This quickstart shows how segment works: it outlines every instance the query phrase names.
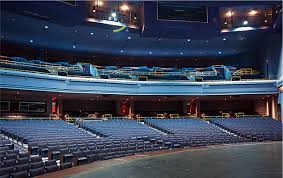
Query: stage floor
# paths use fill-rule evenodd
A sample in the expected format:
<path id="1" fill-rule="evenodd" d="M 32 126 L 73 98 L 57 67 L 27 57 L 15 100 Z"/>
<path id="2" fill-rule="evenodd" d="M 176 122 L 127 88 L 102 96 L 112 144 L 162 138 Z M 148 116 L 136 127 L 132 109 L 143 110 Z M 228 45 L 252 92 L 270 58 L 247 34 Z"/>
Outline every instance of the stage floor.
<path id="1" fill-rule="evenodd" d="M 171 178 L 180 177 L 207 178 L 282 178 L 282 142 L 270 142 L 268 143 L 257 143 L 222 145 L 210 147 L 189 149 L 182 149 L 171 152 L 164 152 L 140 155 L 98 162 L 61 171 L 43 176 L 52 177 L 79 178 L 161 178 Z"/>

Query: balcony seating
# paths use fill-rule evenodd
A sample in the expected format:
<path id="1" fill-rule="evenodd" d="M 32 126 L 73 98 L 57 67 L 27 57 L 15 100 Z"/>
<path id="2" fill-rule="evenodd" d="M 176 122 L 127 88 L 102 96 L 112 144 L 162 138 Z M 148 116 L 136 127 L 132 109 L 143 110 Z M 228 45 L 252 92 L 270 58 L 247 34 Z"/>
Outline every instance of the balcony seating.
<path id="1" fill-rule="evenodd" d="M 235 76 L 239 77 L 239 80 L 244 79 L 252 79 L 263 78 L 263 77 L 260 71 L 257 71 L 251 68 L 237 68 L 233 66 L 228 66 L 220 65 L 201 68 L 184 67 L 179 69 L 175 67 L 166 68 L 155 66 L 151 68 L 146 66 L 126 66 L 122 67 L 112 66 L 95 66 L 91 64 L 87 64 L 96 71 L 94 73 L 90 73 L 89 70 L 84 70 L 83 65 L 79 63 L 74 65 L 63 61 L 50 63 L 40 59 L 31 60 L 31 61 L 21 57 L 12 57 L 0 56 L 0 67 L 5 69 L 18 70 L 28 72 L 35 72 L 46 73 L 56 75 L 65 76 L 98 77 L 104 79 L 117 79 L 136 80 L 140 77 L 145 77 L 150 80 L 167 80 L 171 81 L 186 80 L 200 81 L 204 80 L 230 80 Z"/>
<path id="2" fill-rule="evenodd" d="M 271 118 L 250 117 L 247 117 L 243 118 L 234 118 L 224 119 L 220 118 L 210 119 L 210 123 L 214 124 L 230 132 L 250 140 L 255 141 L 273 141 L 282 140 L 282 124 L 279 122 Z"/>

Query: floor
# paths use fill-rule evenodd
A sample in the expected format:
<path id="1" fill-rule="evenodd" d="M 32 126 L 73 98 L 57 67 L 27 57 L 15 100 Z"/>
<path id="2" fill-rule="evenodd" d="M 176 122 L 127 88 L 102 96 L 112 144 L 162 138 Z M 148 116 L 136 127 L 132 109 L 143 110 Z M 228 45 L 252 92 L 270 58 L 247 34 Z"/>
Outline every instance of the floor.
<path id="1" fill-rule="evenodd" d="M 123 158 L 104 161 L 100 161 L 90 164 L 56 172 L 51 174 L 47 174 L 40 177 L 57 178 L 63 177 L 68 178 L 152 178 L 180 178 L 184 177 L 203 178 L 282 178 L 282 142 L 269 142 L 267 143 L 259 143 L 237 144 L 213 146 L 200 148 L 188 149 L 182 149 L 171 151 L 166 151 L 147 153 Z"/>

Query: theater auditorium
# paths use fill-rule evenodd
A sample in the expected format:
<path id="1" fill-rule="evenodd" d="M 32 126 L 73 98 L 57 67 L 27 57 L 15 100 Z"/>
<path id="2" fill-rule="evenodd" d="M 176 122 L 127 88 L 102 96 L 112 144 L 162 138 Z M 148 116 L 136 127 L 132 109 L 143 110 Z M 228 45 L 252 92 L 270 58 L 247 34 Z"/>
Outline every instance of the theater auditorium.
<path id="1" fill-rule="evenodd" d="M 198 178 L 282 178 L 282 125 L 283 103 L 282 20 L 282 1 L 115 1 L 99 0 L 87 1 L 58 0 L 54 1 L 1 1 L 0 102 L 0 178 Z"/>

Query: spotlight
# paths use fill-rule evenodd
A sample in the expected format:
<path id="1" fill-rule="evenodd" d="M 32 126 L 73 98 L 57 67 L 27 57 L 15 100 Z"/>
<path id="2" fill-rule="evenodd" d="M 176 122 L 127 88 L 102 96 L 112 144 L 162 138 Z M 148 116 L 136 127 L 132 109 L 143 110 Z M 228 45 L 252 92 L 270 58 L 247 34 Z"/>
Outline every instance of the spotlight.
<path id="1" fill-rule="evenodd" d="M 46 29 L 48 29 L 48 26 L 43 27 Z"/>
<path id="2" fill-rule="evenodd" d="M 117 15 L 115 12 L 112 12 L 111 15 L 114 19 Z"/>
<path id="3" fill-rule="evenodd" d="M 92 32 L 89 34 L 93 35 L 95 33 Z"/>
<path id="4" fill-rule="evenodd" d="M 129 41 L 131 38 L 129 35 L 128 37 Z"/>
<path id="5" fill-rule="evenodd" d="M 151 50 L 149 53 L 150 54 L 152 54 Z"/>
<path id="6" fill-rule="evenodd" d="M 190 40 L 192 39 L 187 39 L 188 42 L 192 41 Z"/>
<path id="7" fill-rule="evenodd" d="M 257 14 L 257 11 L 255 10 L 251 10 L 249 13 L 249 15 L 253 16 Z"/>
<path id="8" fill-rule="evenodd" d="M 220 52 L 219 50 L 218 54 L 222 54 L 221 50 Z"/>
<path id="9" fill-rule="evenodd" d="M 94 8 L 92 12 L 95 13 L 96 11 Z"/>
<path id="10" fill-rule="evenodd" d="M 182 55 L 183 55 L 183 52 L 179 53 Z"/>
<path id="11" fill-rule="evenodd" d="M 75 44 L 74 46 L 73 44 L 73 48 L 76 48 Z"/>
<path id="12" fill-rule="evenodd" d="M 265 19 L 264 22 L 267 23 L 267 19 Z"/>
<path id="13" fill-rule="evenodd" d="M 33 43 L 35 41 L 31 40 L 30 39 L 30 43 Z"/>
<path id="14" fill-rule="evenodd" d="M 126 4 L 123 5 L 119 8 L 123 11 L 125 11 L 129 10 L 129 6 Z"/>
<path id="15" fill-rule="evenodd" d="M 247 19 L 246 21 L 245 19 L 243 22 L 244 25 L 247 25 L 248 23 Z"/>
<path id="16" fill-rule="evenodd" d="M 226 41 L 226 38 L 223 38 L 223 41 Z"/>
<path id="17" fill-rule="evenodd" d="M 123 53 L 125 51 L 122 50 L 119 52 Z"/>

